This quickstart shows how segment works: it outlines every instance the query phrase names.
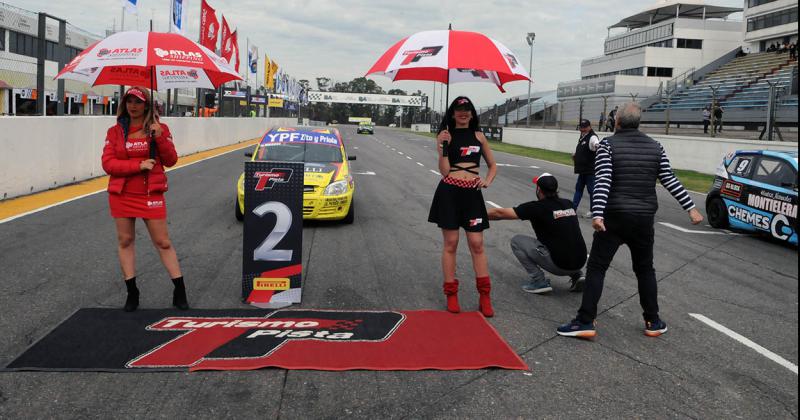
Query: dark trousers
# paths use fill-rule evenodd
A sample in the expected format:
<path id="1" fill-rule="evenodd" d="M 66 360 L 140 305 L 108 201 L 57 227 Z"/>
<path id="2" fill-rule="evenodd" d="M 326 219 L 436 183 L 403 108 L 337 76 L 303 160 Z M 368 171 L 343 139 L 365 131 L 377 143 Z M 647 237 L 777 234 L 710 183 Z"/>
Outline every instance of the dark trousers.
<path id="1" fill-rule="evenodd" d="M 583 195 L 584 187 L 588 191 L 589 195 L 590 203 L 590 209 L 591 207 L 591 198 L 593 194 L 595 182 L 595 174 L 578 174 L 575 187 L 575 191 L 573 199 L 573 207 L 576 211 L 578 207 Z"/>
<path id="2" fill-rule="evenodd" d="M 578 312 L 578 319 L 583 323 L 593 322 L 597 315 L 597 309 L 603 288 L 605 274 L 619 247 L 624 244 L 628 245 L 631 253 L 633 270 L 637 278 L 639 295 L 645 321 L 658 321 L 657 284 L 653 262 L 654 228 L 654 216 L 647 216 L 615 213 L 606 215 L 604 221 L 606 232 L 595 232 L 590 254 L 587 264 L 587 268 L 581 306 Z"/>
<path id="3" fill-rule="evenodd" d="M 710 120 L 704 119 L 703 122 L 704 133 L 708 133 L 708 128 L 710 124 Z"/>

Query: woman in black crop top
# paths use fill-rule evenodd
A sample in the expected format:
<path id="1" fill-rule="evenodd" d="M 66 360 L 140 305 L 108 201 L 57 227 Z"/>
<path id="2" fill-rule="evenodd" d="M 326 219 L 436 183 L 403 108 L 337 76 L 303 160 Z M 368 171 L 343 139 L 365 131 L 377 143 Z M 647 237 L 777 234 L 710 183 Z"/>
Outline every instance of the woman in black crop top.
<path id="1" fill-rule="evenodd" d="M 455 278 L 456 266 L 456 253 L 459 240 L 459 227 L 465 230 L 476 278 L 476 286 L 479 292 L 479 309 L 485 317 L 494 316 L 490 298 L 491 283 L 488 271 L 488 264 L 483 244 L 483 230 L 489 228 L 488 218 L 481 189 L 489 187 L 496 174 L 496 165 L 487 139 L 479 129 L 477 112 L 468 97 L 459 96 L 451 103 L 442 122 L 437 138 L 438 162 L 440 172 L 443 176 L 435 192 L 429 215 L 428 221 L 437 224 L 442 230 L 444 245 L 441 259 L 444 278 L 443 290 L 447 298 L 447 310 L 454 313 L 461 312 L 457 297 L 459 281 Z M 480 177 L 479 167 L 481 156 L 486 161 L 488 169 L 485 179 Z"/>

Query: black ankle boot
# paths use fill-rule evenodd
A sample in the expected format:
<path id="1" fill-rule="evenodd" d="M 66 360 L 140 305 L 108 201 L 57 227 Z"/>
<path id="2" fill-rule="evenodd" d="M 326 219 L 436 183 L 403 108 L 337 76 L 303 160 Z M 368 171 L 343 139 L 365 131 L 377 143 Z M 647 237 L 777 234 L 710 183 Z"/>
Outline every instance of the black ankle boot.
<path id="1" fill-rule="evenodd" d="M 177 307 L 178 309 L 185 310 L 189 309 L 183 278 L 182 276 L 171 280 L 174 284 L 173 299 L 173 306 Z"/>
<path id="2" fill-rule="evenodd" d="M 136 285 L 136 277 L 134 277 L 125 281 L 127 292 L 127 296 L 126 301 L 124 307 L 124 311 L 129 312 L 135 311 L 138 307 L 139 303 L 139 291 Z"/>

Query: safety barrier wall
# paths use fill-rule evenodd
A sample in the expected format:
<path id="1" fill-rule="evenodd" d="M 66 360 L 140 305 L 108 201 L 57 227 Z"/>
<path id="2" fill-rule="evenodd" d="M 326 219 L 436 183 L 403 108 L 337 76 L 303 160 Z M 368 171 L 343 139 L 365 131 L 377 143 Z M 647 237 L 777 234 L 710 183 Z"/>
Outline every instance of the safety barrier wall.
<path id="1" fill-rule="evenodd" d="M 101 117 L 82 116 L 78 117 L 0 117 L 0 199 L 6 199 L 104 175 L 101 163 L 101 156 L 107 129 L 115 123 L 114 117 Z M 170 127 L 179 157 L 259 137 L 271 126 L 280 125 L 297 126 L 297 118 L 162 118 L 163 122 Z"/>
<path id="2" fill-rule="evenodd" d="M 797 151 L 797 142 L 774 142 L 739 140 L 734 139 L 659 135 L 650 135 L 662 144 L 666 151 L 672 166 L 677 169 L 685 169 L 713 175 L 724 155 L 735 150 L 754 149 L 765 149 L 781 151 Z M 504 129 L 503 143 L 513 144 L 569 153 L 573 153 L 579 136 L 579 131 L 515 128 L 508 127 Z M 612 133 L 597 133 L 601 139 Z"/>

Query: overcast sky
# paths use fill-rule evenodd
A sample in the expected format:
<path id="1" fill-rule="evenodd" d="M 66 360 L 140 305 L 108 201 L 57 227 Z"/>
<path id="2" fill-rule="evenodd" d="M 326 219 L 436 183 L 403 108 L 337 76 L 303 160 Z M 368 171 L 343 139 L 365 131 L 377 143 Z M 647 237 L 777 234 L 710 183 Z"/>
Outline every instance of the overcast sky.
<path id="1" fill-rule="evenodd" d="M 527 69 L 531 51 L 525 40 L 527 32 L 537 33 L 533 49 L 533 91 L 552 90 L 561 81 L 579 79 L 580 60 L 602 54 L 606 28 L 624 18 L 655 4 L 655 0 L 486 0 L 482 1 L 462 0 L 359 0 L 294 0 L 284 1 L 250 0 L 208 0 L 210 5 L 225 16 L 234 31 L 238 27 L 241 55 L 246 61 L 245 38 L 258 47 L 262 63 L 265 52 L 295 79 L 309 79 L 314 89 L 316 77 L 329 77 L 337 81 L 348 81 L 363 75 L 386 49 L 404 37 L 419 31 L 445 29 L 452 22 L 453 29 L 481 32 L 503 43 L 515 53 Z M 31 11 L 45 11 L 87 31 L 102 35 L 115 24 L 120 26 L 121 4 L 120 0 L 0 0 Z M 471 83 L 451 85 L 450 98 L 460 94 L 469 95 L 479 106 L 487 106 L 513 96 L 527 93 L 528 83 L 513 82 L 506 85 L 507 93 L 503 94 L 490 84 Z M 167 30 L 170 0 L 138 0 L 139 15 L 125 15 L 125 29 L 145 29 L 152 17 L 156 31 Z M 393 83 L 380 76 L 370 76 L 386 90 L 396 88 L 408 91 L 421 90 L 429 95 L 433 94 L 433 83 L 403 81 Z M 188 37 L 197 39 L 201 0 L 183 0 L 189 7 Z M 708 4 L 742 7 L 743 0 L 713 0 Z M 442 95 L 437 87 L 437 103 Z M 740 13 L 733 18 L 741 19 Z"/>

